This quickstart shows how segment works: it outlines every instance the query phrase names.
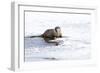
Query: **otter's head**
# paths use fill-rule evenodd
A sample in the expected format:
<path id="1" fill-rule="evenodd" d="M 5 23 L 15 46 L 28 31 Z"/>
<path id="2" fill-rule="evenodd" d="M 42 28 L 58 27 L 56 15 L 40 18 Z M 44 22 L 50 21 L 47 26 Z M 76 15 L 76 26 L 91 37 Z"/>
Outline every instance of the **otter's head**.
<path id="1" fill-rule="evenodd" d="M 61 33 L 61 29 L 58 25 L 56 28 L 55 26 L 55 30 L 57 33 L 57 37 L 59 37 Z"/>

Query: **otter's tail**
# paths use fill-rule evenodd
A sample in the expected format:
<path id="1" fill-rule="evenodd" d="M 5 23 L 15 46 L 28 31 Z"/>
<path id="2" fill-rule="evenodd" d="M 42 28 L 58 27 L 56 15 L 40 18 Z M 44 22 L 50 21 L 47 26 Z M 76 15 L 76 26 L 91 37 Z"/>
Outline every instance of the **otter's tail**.
<path id="1" fill-rule="evenodd" d="M 24 38 L 33 38 L 38 37 L 42 37 L 42 35 L 35 35 L 33 36 L 27 36 Z"/>

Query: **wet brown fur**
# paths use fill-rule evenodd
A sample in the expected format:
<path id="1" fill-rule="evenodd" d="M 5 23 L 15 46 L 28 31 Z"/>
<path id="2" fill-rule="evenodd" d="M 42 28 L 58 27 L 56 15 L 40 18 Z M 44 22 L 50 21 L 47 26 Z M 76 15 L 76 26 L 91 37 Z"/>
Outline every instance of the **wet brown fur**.
<path id="1" fill-rule="evenodd" d="M 56 45 L 60 44 L 56 41 L 52 41 L 50 40 L 55 40 L 57 38 L 61 38 L 62 37 L 61 28 L 58 26 L 53 29 L 47 29 L 42 35 L 36 36 L 31 36 L 31 38 L 36 37 L 40 37 L 44 38 L 45 42 L 50 43 L 55 43 Z"/>
<path id="2" fill-rule="evenodd" d="M 42 36 L 47 43 L 55 43 L 56 45 L 60 44 L 56 41 L 52 41 L 50 40 L 55 40 L 57 38 L 61 38 L 62 37 L 61 28 L 59 27 L 55 27 L 55 29 L 49 29 L 44 32 Z M 58 30 L 59 30 L 59 31 L 58 32 Z"/>

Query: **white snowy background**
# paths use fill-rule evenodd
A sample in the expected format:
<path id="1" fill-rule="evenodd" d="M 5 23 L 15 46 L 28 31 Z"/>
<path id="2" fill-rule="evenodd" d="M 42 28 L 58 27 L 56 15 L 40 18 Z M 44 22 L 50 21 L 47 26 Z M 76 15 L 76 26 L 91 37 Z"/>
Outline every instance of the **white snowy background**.
<path id="1" fill-rule="evenodd" d="M 90 45 L 91 44 L 90 39 L 90 30 L 91 30 L 90 28 L 91 16 L 86 14 L 75 14 L 55 13 L 33 12 L 25 12 L 25 37 L 28 36 L 37 35 L 41 35 L 45 30 L 55 28 L 56 26 L 60 26 L 62 31 L 62 34 L 63 36 L 67 36 L 67 38 L 63 38 L 60 40 L 63 40 L 60 45 L 56 46 L 53 44 L 46 43 L 43 39 L 44 38 L 38 38 L 40 37 L 34 38 L 25 38 L 25 45 L 24 43 L 25 47 L 25 61 L 29 62 L 32 61 L 52 60 L 52 58 L 55 58 L 55 60 L 59 60 L 76 59 L 89 59 L 90 57 L 91 50 Z"/>

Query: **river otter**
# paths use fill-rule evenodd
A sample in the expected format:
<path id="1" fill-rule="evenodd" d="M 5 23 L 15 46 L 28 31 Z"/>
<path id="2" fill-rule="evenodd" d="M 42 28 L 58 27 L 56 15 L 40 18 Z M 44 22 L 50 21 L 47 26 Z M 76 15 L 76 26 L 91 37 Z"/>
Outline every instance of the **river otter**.
<path id="1" fill-rule="evenodd" d="M 52 41 L 50 40 L 55 40 L 57 38 L 61 38 L 62 36 L 61 29 L 58 25 L 57 27 L 54 28 L 56 29 L 47 29 L 42 35 L 38 36 L 31 36 L 31 38 L 36 37 L 43 37 L 46 42 L 49 43 L 55 43 L 56 45 L 60 44 L 56 41 Z"/>

